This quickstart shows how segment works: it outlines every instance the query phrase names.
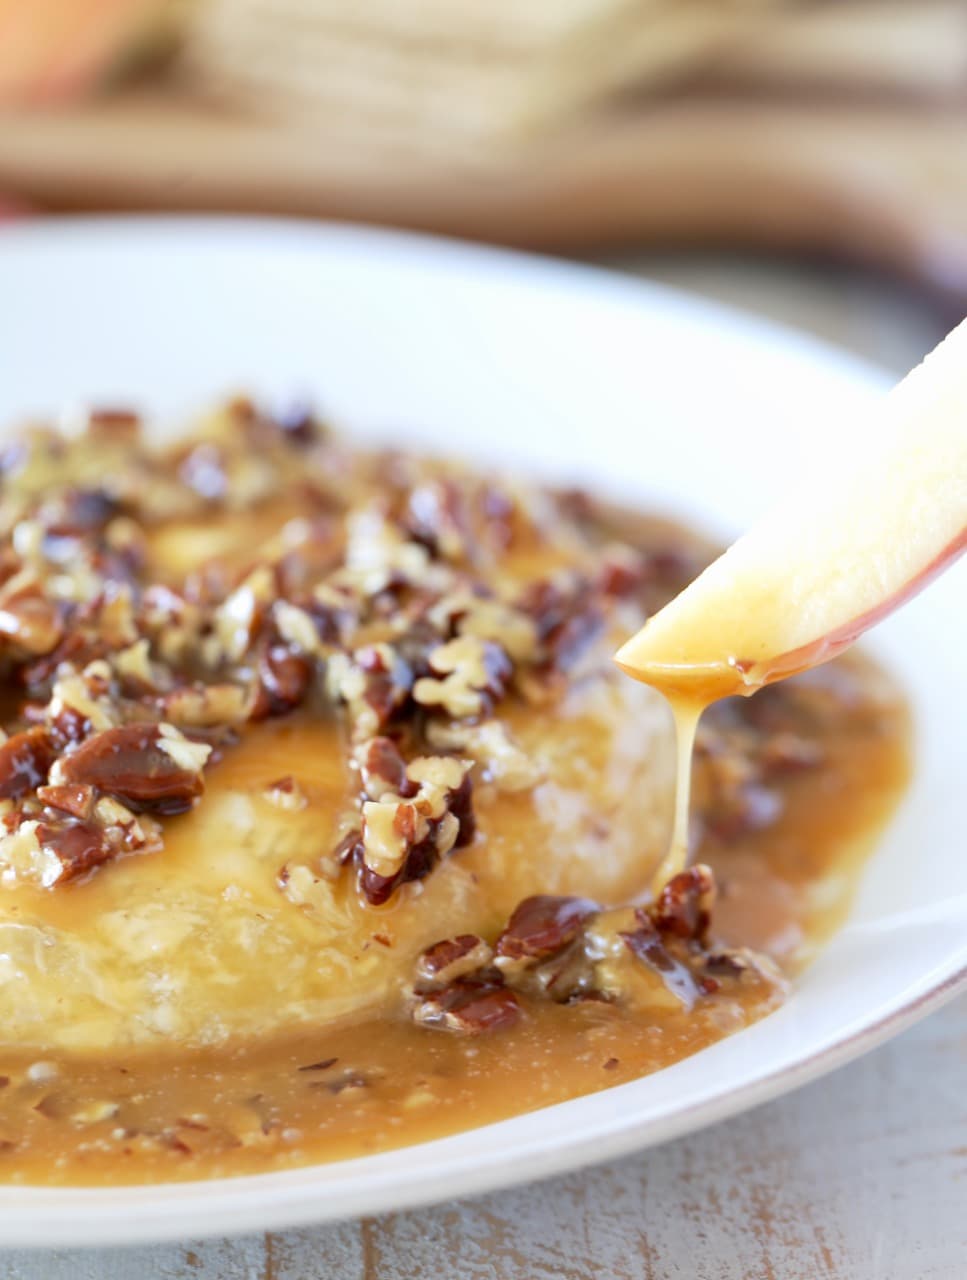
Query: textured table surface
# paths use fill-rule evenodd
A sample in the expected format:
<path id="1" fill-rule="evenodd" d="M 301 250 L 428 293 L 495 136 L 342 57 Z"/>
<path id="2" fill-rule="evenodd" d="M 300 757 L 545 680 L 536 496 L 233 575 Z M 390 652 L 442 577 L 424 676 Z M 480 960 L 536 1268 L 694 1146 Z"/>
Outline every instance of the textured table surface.
<path id="1" fill-rule="evenodd" d="M 0 1253 L 0 1280 L 813 1280 L 966 1280 L 967 1264 L 967 998 L 961 998 L 894 1041 L 830 1077 L 727 1123 L 626 1160 L 514 1191 L 373 1220 L 255 1237 L 121 1250 Z M 814 331 L 898 371 L 912 364 L 940 336 L 941 320 L 902 289 L 854 275 L 722 259 L 646 259 L 622 262 L 620 266 L 714 295 Z"/>

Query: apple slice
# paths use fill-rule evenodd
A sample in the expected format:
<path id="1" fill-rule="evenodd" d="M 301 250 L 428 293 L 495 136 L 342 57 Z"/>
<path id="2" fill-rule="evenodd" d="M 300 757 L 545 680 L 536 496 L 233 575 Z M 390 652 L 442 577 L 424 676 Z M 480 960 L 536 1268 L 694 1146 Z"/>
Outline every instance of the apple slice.
<path id="1" fill-rule="evenodd" d="M 839 455 L 829 458 L 826 473 L 797 491 L 724 553 L 618 651 L 615 661 L 627 673 L 662 690 L 671 698 L 699 705 L 732 693 L 751 693 L 761 686 L 829 660 L 929 582 L 967 548 L 967 320 L 875 407 L 871 431 L 862 433 L 862 450 L 843 466 Z"/>

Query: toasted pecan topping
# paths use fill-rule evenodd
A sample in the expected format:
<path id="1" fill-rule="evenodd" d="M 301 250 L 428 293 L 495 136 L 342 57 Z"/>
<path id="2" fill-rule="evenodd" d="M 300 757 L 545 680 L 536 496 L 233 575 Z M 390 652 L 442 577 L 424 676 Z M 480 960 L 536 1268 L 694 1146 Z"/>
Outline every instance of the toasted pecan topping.
<path id="1" fill-rule="evenodd" d="M 439 990 L 426 993 L 419 997 L 413 1009 L 414 1021 L 428 1028 L 454 1031 L 467 1035 L 476 1035 L 503 1029 L 516 1023 L 521 1012 L 517 997 L 501 983 L 459 980 Z"/>
<path id="2" fill-rule="evenodd" d="M 526 899 L 517 907 L 496 944 L 497 962 L 543 959 L 560 951 L 579 935 L 584 924 L 600 910 L 599 905 L 588 899 L 577 897 L 557 897 L 549 895 L 538 895 Z"/>
<path id="3" fill-rule="evenodd" d="M 452 982 L 489 966 L 493 957 L 493 952 L 486 942 L 475 934 L 463 934 L 454 938 L 441 940 L 422 953 L 417 962 L 416 971 L 417 983 L 422 987 L 445 986 Z"/>
<path id="4" fill-rule="evenodd" d="M 81 820 L 91 817 L 97 797 L 97 793 L 94 787 L 88 784 L 72 783 L 59 785 L 38 787 L 36 796 L 46 806 L 69 814 Z"/>
<path id="5" fill-rule="evenodd" d="M 715 883 L 711 870 L 705 865 L 696 865 L 674 876 L 663 888 L 651 910 L 651 914 L 658 929 L 683 939 L 694 940 L 702 944 L 707 942 L 708 934 L 715 897 Z"/>
<path id="6" fill-rule="evenodd" d="M 37 726 L 13 735 L 0 745 L 0 798 L 16 799 L 41 785 L 45 781 L 57 754 L 51 734 L 47 728 Z"/>

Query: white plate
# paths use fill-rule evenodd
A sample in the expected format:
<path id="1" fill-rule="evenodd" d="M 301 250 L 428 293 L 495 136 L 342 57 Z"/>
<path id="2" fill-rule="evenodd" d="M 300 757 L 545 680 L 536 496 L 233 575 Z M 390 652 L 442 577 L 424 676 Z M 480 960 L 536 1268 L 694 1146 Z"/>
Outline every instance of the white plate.
<path id="1" fill-rule="evenodd" d="M 833 467 L 841 434 L 885 384 L 883 376 L 810 340 L 673 292 L 593 270 L 428 239 L 348 228 L 252 221 L 148 219 L 60 222 L 11 228 L 0 234 L 0 421 L 51 411 L 71 401 L 131 402 L 172 417 L 234 387 L 280 396 L 307 391 L 338 420 L 370 433 L 508 460 L 694 514 L 724 533 L 742 526 L 812 450 L 825 451 Z M 964 711 L 967 703 L 963 566 L 879 630 L 872 644 L 901 675 L 915 702 L 919 738 L 916 782 L 867 870 L 851 919 L 802 979 L 789 1003 L 771 1018 L 657 1075 L 441 1141 L 343 1163 L 229 1181 L 106 1190 L 0 1189 L 0 1245 L 126 1242 L 262 1229 L 395 1209 L 555 1173 L 671 1138 L 789 1090 L 882 1041 L 967 983 L 967 862 L 963 848 Z"/>

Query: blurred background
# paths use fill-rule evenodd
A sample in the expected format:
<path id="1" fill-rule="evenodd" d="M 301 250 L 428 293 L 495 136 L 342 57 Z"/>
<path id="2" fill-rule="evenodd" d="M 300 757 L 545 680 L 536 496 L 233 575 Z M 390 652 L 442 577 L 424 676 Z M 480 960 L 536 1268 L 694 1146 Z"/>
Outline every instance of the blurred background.
<path id="1" fill-rule="evenodd" d="M 900 368 L 967 310 L 967 0 L 405 0 L 0 0 L 0 200 L 9 214 L 85 210 L 217 210 L 347 218 L 423 229 L 604 261 L 689 286 L 803 325 Z"/>

